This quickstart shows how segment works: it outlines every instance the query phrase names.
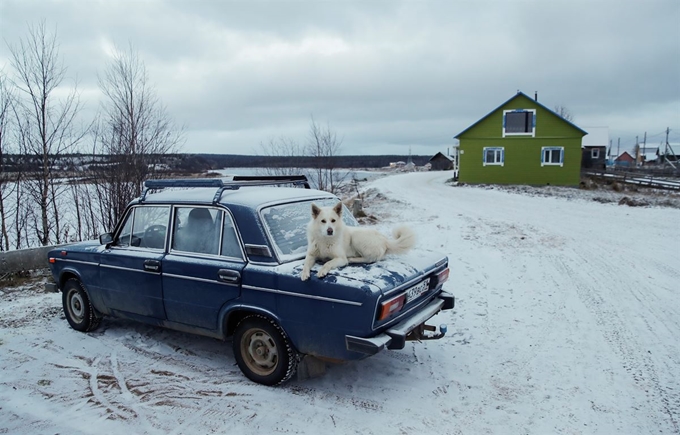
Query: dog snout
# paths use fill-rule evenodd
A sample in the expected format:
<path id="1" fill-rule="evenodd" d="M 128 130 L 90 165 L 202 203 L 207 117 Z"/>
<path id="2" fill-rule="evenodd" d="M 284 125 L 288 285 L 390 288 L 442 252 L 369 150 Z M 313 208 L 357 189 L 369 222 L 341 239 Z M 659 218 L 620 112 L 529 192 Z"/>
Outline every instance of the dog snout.
<path id="1" fill-rule="evenodd" d="M 332 236 L 334 231 L 333 232 L 333 228 L 328 227 L 326 231 L 327 235 Z"/>

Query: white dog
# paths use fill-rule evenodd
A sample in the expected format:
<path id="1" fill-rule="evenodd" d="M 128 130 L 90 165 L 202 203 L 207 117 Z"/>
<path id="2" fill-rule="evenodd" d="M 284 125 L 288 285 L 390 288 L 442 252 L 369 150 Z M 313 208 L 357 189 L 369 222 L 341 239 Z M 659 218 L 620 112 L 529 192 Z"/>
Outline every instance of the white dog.
<path id="1" fill-rule="evenodd" d="M 398 227 L 393 231 L 394 239 L 390 239 L 374 229 L 345 226 L 342 219 L 342 203 L 340 202 L 333 207 L 318 207 L 315 203 L 311 205 L 312 217 L 307 230 L 308 247 L 301 276 L 302 281 L 309 279 L 312 268 L 317 259 L 328 259 L 316 275 L 320 278 L 326 276 L 331 269 L 345 266 L 349 263 L 372 263 L 380 260 L 387 254 L 397 254 L 406 252 L 415 245 L 415 234 L 407 227 Z"/>

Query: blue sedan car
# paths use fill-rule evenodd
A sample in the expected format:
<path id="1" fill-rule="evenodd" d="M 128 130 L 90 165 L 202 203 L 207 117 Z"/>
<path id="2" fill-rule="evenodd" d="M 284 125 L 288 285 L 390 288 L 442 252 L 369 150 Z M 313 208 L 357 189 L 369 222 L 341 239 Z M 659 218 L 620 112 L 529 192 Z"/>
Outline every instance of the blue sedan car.
<path id="1" fill-rule="evenodd" d="M 301 360 L 340 362 L 365 358 L 384 349 L 403 349 L 406 340 L 439 339 L 446 331 L 445 326 L 435 327 L 424 323 L 440 311 L 453 308 L 454 297 L 441 289 L 449 274 L 447 257 L 428 251 L 413 251 L 405 256 L 389 257 L 375 264 L 353 265 L 334 270 L 321 280 L 314 273 L 305 283 L 299 279 L 306 250 L 306 230 L 312 202 L 318 205 L 335 205 L 340 199 L 327 192 L 311 189 L 303 176 L 289 177 L 234 177 L 228 180 L 215 179 L 146 181 L 143 195 L 129 204 L 123 218 L 112 233 L 103 234 L 98 241 L 89 241 L 54 249 L 47 255 L 55 282 L 47 285 L 53 291 L 61 291 L 65 316 L 71 327 L 84 332 L 95 330 L 104 316 L 128 319 L 219 339 L 232 338 L 234 356 L 239 367 L 250 380 L 267 385 L 277 385 L 293 377 Z M 342 215 L 348 225 L 358 225 L 347 209 Z"/>

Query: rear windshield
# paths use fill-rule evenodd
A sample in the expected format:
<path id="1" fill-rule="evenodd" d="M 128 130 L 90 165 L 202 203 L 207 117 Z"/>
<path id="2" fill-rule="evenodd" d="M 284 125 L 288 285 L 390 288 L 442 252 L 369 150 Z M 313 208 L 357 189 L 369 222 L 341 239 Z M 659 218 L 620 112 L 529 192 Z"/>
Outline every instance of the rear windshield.
<path id="1" fill-rule="evenodd" d="M 266 208 L 261 211 L 264 223 L 271 237 L 275 249 L 281 261 L 286 262 L 305 257 L 307 245 L 307 226 L 311 218 L 311 204 L 313 203 L 320 207 L 333 206 L 339 201 L 335 199 L 322 199 L 318 200 L 308 201 L 273 206 Z M 343 205 L 343 220 L 347 226 L 357 226 L 358 224 L 348 209 Z"/>

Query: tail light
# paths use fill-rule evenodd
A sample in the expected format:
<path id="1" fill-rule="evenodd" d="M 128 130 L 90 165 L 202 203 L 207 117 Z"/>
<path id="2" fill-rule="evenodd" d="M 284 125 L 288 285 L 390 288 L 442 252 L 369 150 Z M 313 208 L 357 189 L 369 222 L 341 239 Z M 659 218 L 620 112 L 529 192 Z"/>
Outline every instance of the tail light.
<path id="1" fill-rule="evenodd" d="M 378 318 L 379 321 L 384 319 L 399 311 L 404 305 L 406 295 L 407 294 L 403 293 L 399 295 L 381 303 L 380 312 Z"/>
<path id="2" fill-rule="evenodd" d="M 437 281 L 439 285 L 440 285 L 447 281 L 448 280 L 450 271 L 449 268 L 447 268 L 437 274 Z"/>

